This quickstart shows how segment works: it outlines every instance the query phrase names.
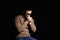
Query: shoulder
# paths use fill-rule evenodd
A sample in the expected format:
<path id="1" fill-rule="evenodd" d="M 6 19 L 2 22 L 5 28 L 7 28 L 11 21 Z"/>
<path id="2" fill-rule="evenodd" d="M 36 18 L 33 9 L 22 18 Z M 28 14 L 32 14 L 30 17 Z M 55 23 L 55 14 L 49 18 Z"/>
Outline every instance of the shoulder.
<path id="1" fill-rule="evenodd" d="M 22 15 L 19 15 L 14 18 L 16 19 L 22 18 Z"/>
<path id="2" fill-rule="evenodd" d="M 21 18 L 22 16 L 23 15 L 20 15 L 16 16 L 16 18 Z"/>

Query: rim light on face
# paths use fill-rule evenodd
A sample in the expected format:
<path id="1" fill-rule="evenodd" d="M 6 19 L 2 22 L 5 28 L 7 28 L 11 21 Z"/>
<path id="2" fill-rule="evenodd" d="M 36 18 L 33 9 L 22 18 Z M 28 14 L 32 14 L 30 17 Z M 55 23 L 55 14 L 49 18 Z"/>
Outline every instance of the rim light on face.
<path id="1" fill-rule="evenodd" d="M 31 14 L 33 12 L 31 11 L 26 11 L 26 13 Z"/>
<path id="2" fill-rule="evenodd" d="M 31 11 L 26 12 L 29 13 L 31 13 Z"/>

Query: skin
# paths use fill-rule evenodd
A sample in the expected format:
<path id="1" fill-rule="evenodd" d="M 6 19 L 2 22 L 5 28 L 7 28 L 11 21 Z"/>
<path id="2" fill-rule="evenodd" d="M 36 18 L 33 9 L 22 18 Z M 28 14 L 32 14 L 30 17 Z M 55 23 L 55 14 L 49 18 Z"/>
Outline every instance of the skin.
<path id="1" fill-rule="evenodd" d="M 27 16 L 30 16 L 32 14 L 32 10 L 27 10 L 25 14 Z M 28 14 L 29 14 L 30 15 L 28 15 Z"/>
<path id="2" fill-rule="evenodd" d="M 32 17 L 30 15 L 32 14 L 32 10 L 28 10 L 28 12 L 27 10 L 25 14 L 26 16 L 28 21 L 32 21 Z"/>

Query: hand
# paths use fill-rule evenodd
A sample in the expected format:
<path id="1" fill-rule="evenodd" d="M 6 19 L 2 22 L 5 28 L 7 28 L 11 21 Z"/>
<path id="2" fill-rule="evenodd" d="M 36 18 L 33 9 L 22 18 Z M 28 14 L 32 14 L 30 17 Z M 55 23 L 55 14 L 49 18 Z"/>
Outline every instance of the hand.
<path id="1" fill-rule="evenodd" d="M 27 19 L 30 23 L 32 21 L 32 17 L 28 16 Z"/>

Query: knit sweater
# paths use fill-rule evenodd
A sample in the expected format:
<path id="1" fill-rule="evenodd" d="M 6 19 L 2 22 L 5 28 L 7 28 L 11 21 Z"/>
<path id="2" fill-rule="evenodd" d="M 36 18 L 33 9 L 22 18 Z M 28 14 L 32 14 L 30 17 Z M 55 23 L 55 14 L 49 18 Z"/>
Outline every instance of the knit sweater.
<path id="1" fill-rule="evenodd" d="M 16 37 L 29 37 L 30 36 L 29 29 L 28 29 L 28 24 L 29 24 L 28 20 L 25 20 L 25 18 L 22 15 L 19 15 L 15 18 L 15 25 L 19 33 Z M 33 32 L 36 32 L 36 26 L 35 27 L 34 20 L 32 20 L 31 24 L 30 24 L 31 29 Z M 32 18 L 32 19 L 34 19 Z"/>

